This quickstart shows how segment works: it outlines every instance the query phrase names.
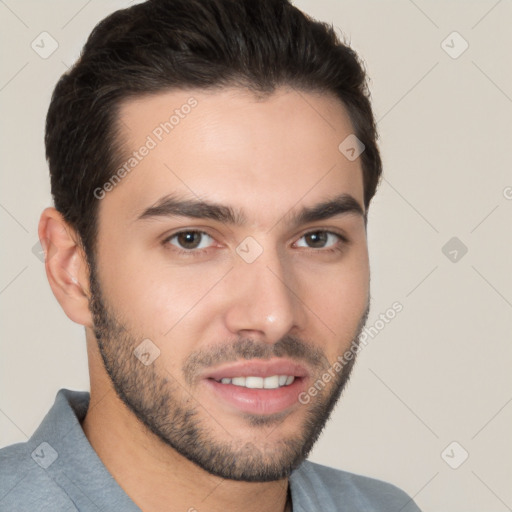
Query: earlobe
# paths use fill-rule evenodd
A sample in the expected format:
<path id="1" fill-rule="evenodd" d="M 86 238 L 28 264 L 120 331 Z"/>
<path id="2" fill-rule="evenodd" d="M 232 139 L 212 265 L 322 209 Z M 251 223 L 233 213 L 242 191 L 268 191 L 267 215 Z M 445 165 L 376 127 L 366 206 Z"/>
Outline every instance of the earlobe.
<path id="1" fill-rule="evenodd" d="M 45 268 L 49 283 L 56 298 L 68 317 L 75 322 L 88 327 L 92 327 L 92 320 L 89 308 L 89 274 L 87 261 L 83 250 L 79 242 L 79 234 L 65 221 L 63 217 L 54 207 L 44 209 L 40 219 L 38 232 L 41 244 L 45 252 Z"/>

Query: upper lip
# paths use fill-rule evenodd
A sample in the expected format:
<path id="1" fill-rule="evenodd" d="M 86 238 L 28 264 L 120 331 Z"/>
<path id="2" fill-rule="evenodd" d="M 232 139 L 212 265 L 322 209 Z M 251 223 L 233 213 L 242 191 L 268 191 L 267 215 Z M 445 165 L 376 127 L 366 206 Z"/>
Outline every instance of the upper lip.
<path id="1" fill-rule="evenodd" d="M 304 366 L 289 359 L 280 358 L 271 360 L 250 360 L 227 364 L 219 368 L 207 371 L 203 374 L 203 378 L 218 380 L 225 378 L 256 376 L 265 378 L 276 375 L 284 375 L 298 377 L 305 377 L 309 374 Z"/>

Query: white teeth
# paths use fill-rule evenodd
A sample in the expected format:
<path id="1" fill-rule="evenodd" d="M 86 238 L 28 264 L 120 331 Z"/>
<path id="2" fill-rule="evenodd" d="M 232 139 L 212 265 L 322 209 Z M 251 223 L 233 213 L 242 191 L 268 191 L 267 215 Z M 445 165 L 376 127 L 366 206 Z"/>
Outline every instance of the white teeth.
<path id="1" fill-rule="evenodd" d="M 275 389 L 279 387 L 279 377 L 280 376 L 276 375 L 274 376 L 268 377 L 264 379 L 263 383 L 263 387 L 266 389 Z"/>
<path id="2" fill-rule="evenodd" d="M 263 383 L 264 379 L 261 377 L 250 376 L 245 378 L 245 386 L 248 388 L 255 389 L 259 389 L 263 388 Z"/>
<path id="3" fill-rule="evenodd" d="M 252 389 L 276 389 L 279 387 L 287 386 L 294 382 L 295 378 L 294 376 L 280 375 L 274 375 L 266 378 L 255 376 L 228 378 L 223 378 L 219 381 L 223 384 L 231 384 Z"/>

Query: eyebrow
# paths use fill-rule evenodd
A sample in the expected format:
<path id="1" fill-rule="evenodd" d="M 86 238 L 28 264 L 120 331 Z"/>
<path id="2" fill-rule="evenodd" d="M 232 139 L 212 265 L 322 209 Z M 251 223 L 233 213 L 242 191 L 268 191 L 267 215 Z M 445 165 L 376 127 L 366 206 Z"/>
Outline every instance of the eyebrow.
<path id="1" fill-rule="evenodd" d="M 187 217 L 199 219 L 209 219 L 222 223 L 237 226 L 245 225 L 247 219 L 242 211 L 229 206 L 197 199 L 181 199 L 173 195 L 169 195 L 160 199 L 141 213 L 136 220 L 149 219 L 163 217 Z M 363 208 L 355 198 L 348 194 L 341 194 L 312 206 L 304 207 L 296 213 L 287 212 L 278 222 L 285 220 L 295 226 L 328 219 L 336 216 L 353 214 L 361 216 L 366 220 L 366 215 Z"/>

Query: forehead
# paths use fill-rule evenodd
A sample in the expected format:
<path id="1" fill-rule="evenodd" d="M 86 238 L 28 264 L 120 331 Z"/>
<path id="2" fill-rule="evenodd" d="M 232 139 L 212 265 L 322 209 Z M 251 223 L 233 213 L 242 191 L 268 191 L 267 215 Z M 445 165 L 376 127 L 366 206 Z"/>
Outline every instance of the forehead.
<path id="1" fill-rule="evenodd" d="M 257 224 L 275 221 L 275 217 L 299 204 L 310 204 L 343 193 L 351 194 L 362 206 L 363 202 L 362 172 L 359 158 L 350 162 L 337 148 L 353 130 L 347 111 L 341 101 L 327 94 L 309 93 L 288 88 L 279 88 L 269 96 L 259 97 L 246 90 L 234 88 L 211 91 L 197 90 L 176 90 L 128 100 L 121 105 L 119 117 L 123 148 L 119 168 L 124 168 L 123 177 L 102 203 L 101 208 L 114 209 L 134 218 L 143 210 L 167 194 L 178 194 L 183 197 L 199 198 L 232 206 L 242 211 Z"/>

